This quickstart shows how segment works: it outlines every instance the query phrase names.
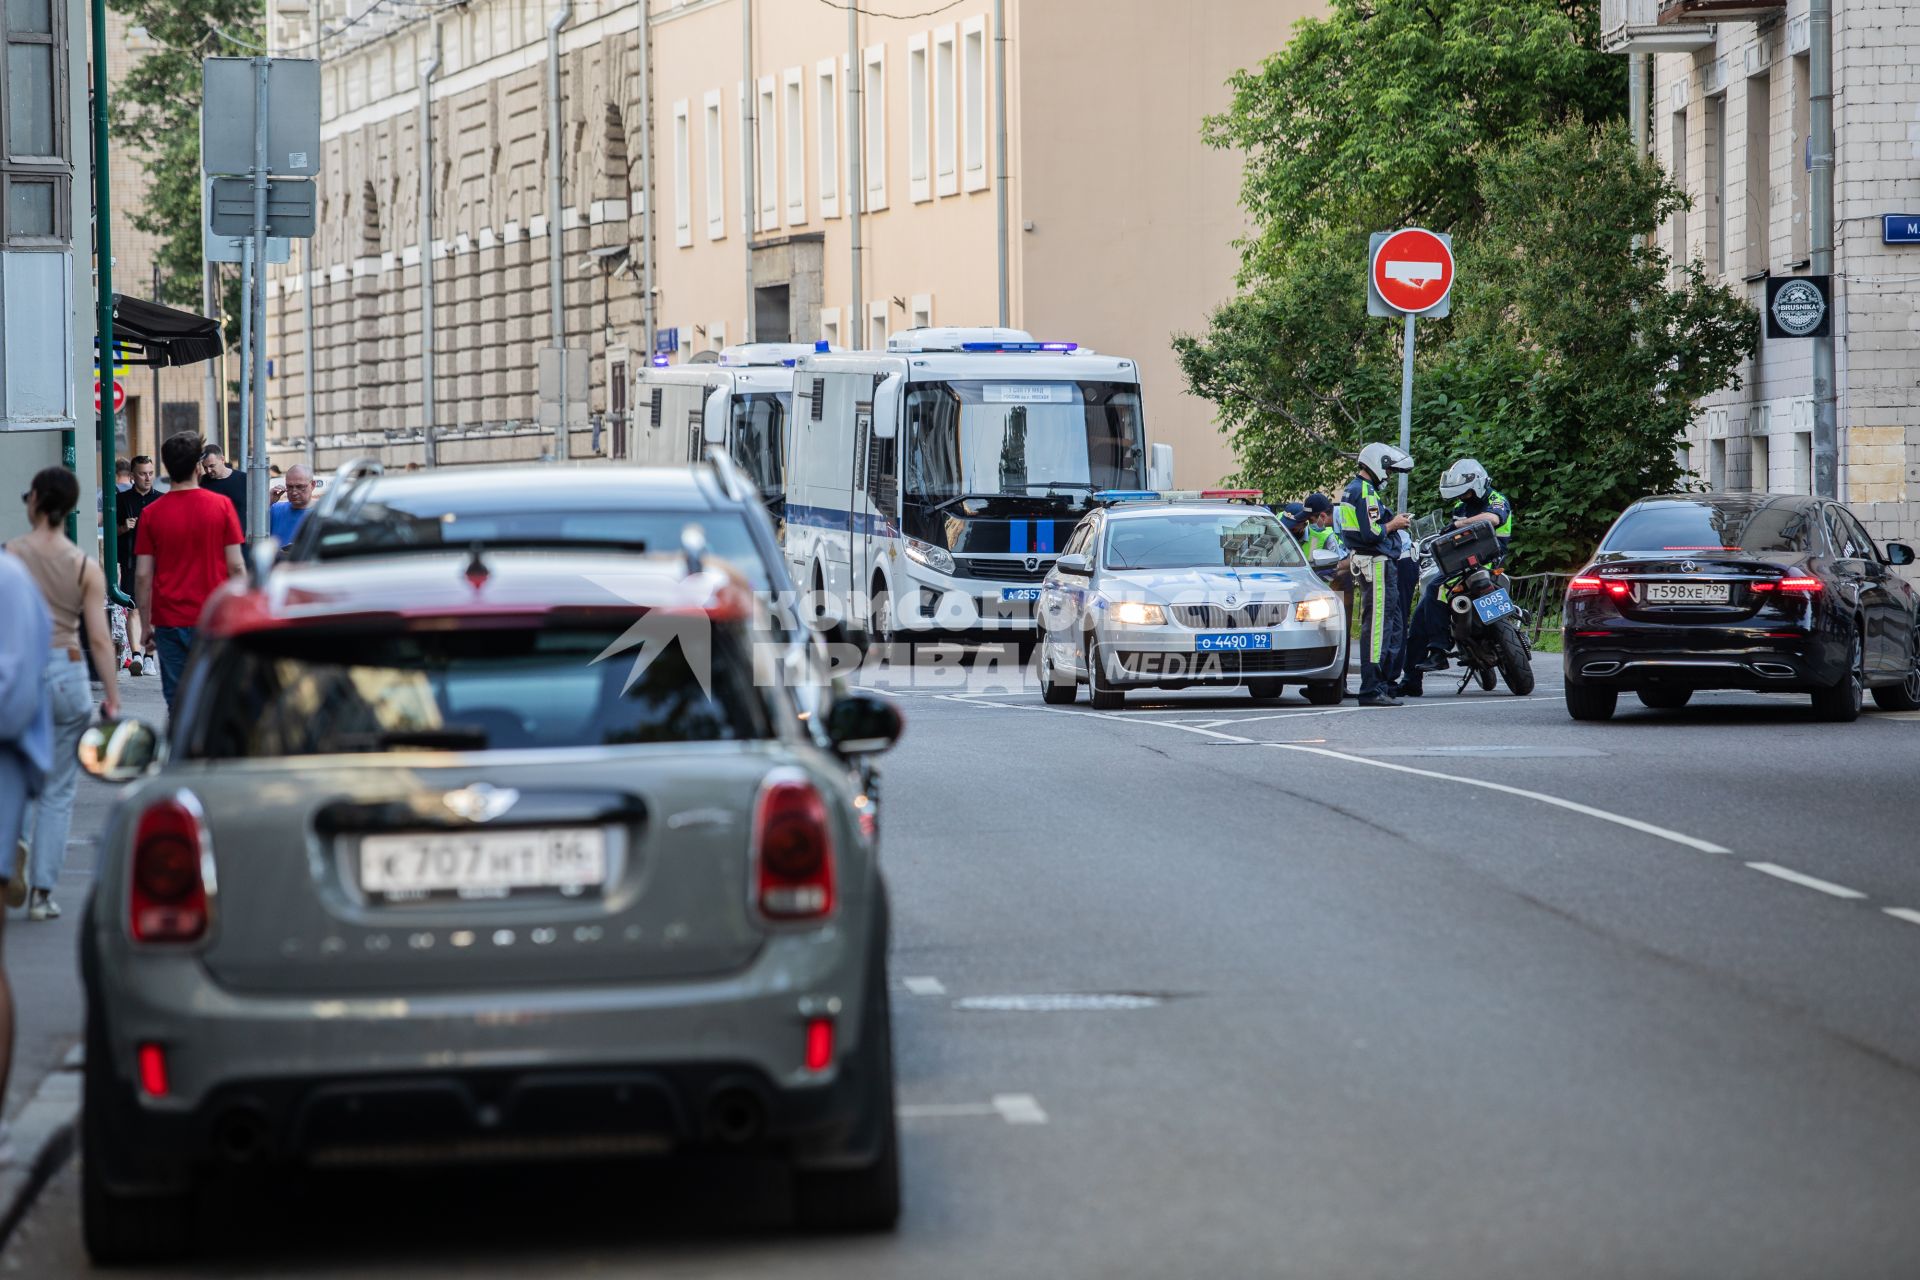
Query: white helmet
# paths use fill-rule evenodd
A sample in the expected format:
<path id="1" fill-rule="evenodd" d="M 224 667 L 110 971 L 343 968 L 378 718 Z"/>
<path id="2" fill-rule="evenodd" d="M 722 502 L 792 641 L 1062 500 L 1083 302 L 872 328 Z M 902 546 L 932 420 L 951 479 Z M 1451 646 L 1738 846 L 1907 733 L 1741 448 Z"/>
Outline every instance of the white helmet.
<path id="1" fill-rule="evenodd" d="M 1369 473 L 1376 482 L 1383 482 L 1389 474 L 1412 472 L 1414 465 L 1412 457 L 1404 451 L 1384 443 L 1376 442 L 1365 445 L 1359 452 L 1357 459 L 1359 468 Z"/>
<path id="2" fill-rule="evenodd" d="M 1485 468 L 1474 459 L 1464 458 L 1457 461 L 1444 473 L 1439 486 L 1443 497 L 1450 500 L 1457 500 L 1470 493 L 1483 500 L 1490 491 L 1490 480 Z"/>

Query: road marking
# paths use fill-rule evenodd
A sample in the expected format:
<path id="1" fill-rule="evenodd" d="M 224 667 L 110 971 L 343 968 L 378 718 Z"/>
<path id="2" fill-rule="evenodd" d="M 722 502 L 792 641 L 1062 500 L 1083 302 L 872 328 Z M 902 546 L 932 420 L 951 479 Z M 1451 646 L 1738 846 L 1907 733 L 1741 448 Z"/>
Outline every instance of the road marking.
<path id="1" fill-rule="evenodd" d="M 1893 907 L 1882 909 L 1886 914 L 1907 922 L 1920 925 L 1920 912 L 1910 908 Z"/>
<path id="2" fill-rule="evenodd" d="M 1770 862 L 1747 862 L 1748 867 L 1779 879 L 1839 898 L 1853 900 L 1864 899 L 1867 895 L 1847 887 L 1813 877 Z"/>
<path id="3" fill-rule="evenodd" d="M 927 976 L 915 976 L 903 978 L 903 985 L 909 993 L 918 996 L 938 996 L 946 994 L 946 989 L 938 978 Z"/>
<path id="4" fill-rule="evenodd" d="M 1467 785 L 1527 799 L 1608 822 L 1707 853 L 1728 854 L 1730 849 L 1702 839 L 1624 815 L 1543 793 L 1496 782 L 1368 758 L 1326 748 L 1269 742 L 1272 748 L 1314 754 L 1353 763 Z"/>
<path id="5" fill-rule="evenodd" d="M 1000 995 L 967 997 L 954 1001 L 953 1008 L 964 1011 L 1018 1012 L 1071 1012 L 1133 1010 L 1155 1007 L 1165 1002 L 1161 997 L 1131 993 L 1061 993 L 1044 994 Z"/>
<path id="6" fill-rule="evenodd" d="M 992 1104 L 1007 1124 L 1046 1124 L 1048 1117 L 1032 1095 L 1018 1094 L 1003 1094 L 993 1096 Z"/>
<path id="7" fill-rule="evenodd" d="M 968 1117 L 989 1117 L 999 1115 L 999 1110 L 991 1103 L 959 1103 L 955 1104 L 905 1104 L 897 1107 L 897 1115 L 903 1119 Z"/>

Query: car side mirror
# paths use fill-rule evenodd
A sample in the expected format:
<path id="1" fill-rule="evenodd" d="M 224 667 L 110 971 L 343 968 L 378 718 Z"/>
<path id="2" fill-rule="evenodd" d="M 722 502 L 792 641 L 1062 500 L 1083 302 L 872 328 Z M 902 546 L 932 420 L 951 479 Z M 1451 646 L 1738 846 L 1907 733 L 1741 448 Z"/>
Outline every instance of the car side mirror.
<path id="1" fill-rule="evenodd" d="M 827 738 L 841 755 L 853 756 L 882 753 L 894 746 L 903 730 L 903 717 L 890 701 L 870 693 L 851 691 L 836 698 L 827 715 Z"/>
<path id="2" fill-rule="evenodd" d="M 1885 545 L 1885 562 L 1890 565 L 1901 566 L 1912 564 L 1915 559 L 1915 552 L 1908 544 L 1890 542 Z"/>
<path id="3" fill-rule="evenodd" d="M 117 721 L 103 721 L 90 727 L 84 732 L 76 750 L 81 767 L 92 777 L 110 783 L 130 782 L 158 770 L 165 757 L 165 742 L 151 725 L 138 719 L 130 718 Z"/>
<path id="4" fill-rule="evenodd" d="M 1091 559 L 1085 553 L 1068 553 L 1059 556 L 1055 562 L 1055 568 L 1062 573 L 1080 576 L 1090 576 L 1092 569 Z"/>

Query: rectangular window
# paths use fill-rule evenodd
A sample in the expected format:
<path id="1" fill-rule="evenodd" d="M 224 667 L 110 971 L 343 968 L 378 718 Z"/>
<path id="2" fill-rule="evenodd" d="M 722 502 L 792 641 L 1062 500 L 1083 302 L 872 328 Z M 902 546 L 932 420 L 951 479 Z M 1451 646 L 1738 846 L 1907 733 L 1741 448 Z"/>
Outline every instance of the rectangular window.
<path id="1" fill-rule="evenodd" d="M 1708 242 L 1705 254 L 1708 270 L 1722 275 L 1728 270 L 1727 251 L 1726 148 L 1727 136 L 1726 103 L 1724 95 L 1706 98 L 1706 135 L 1704 180 L 1706 197 Z"/>
<path id="2" fill-rule="evenodd" d="M 1810 66 L 1808 55 L 1796 55 L 1791 59 L 1792 99 L 1792 128 L 1789 166 L 1791 177 L 1791 214 L 1790 261 L 1796 268 L 1810 258 L 1810 178 L 1809 174 L 1811 126 L 1810 121 Z"/>
<path id="3" fill-rule="evenodd" d="M 785 72 L 783 80 L 786 201 L 786 220 L 791 226 L 806 223 L 805 170 L 805 119 L 802 74 L 798 67 Z"/>
<path id="4" fill-rule="evenodd" d="M 840 343 L 840 309 L 835 307 L 821 309 L 818 333 L 819 338 L 836 347 Z"/>
<path id="5" fill-rule="evenodd" d="M 910 199 L 918 203 L 931 199 L 929 147 L 929 86 L 927 37 L 922 34 L 911 38 L 908 47 L 908 106 Z"/>
<path id="6" fill-rule="evenodd" d="M 864 132 L 862 164 L 866 198 L 864 207 L 868 211 L 880 211 L 887 208 L 885 64 L 885 46 L 876 44 L 864 52 L 864 80 L 862 90 L 862 107 L 864 119 Z"/>
<path id="7" fill-rule="evenodd" d="M 8 153 L 12 158 L 57 157 L 60 153 L 55 134 L 54 50 L 51 41 L 20 41 L 9 29 L 6 56 L 6 96 Z"/>
<path id="8" fill-rule="evenodd" d="M 1750 276 L 1768 270 L 1771 258 L 1771 228 L 1770 119 L 1771 107 L 1768 76 L 1763 74 L 1746 79 L 1745 214 L 1746 222 L 1744 273 Z"/>
<path id="9" fill-rule="evenodd" d="M 722 351 L 726 345 L 726 327 L 724 323 L 716 323 L 709 326 L 708 331 L 708 349 L 717 352 Z"/>
<path id="10" fill-rule="evenodd" d="M 930 294 L 915 294 L 910 300 L 911 327 L 920 328 L 930 327 L 933 323 L 933 310 Z"/>
<path id="11" fill-rule="evenodd" d="M 869 303 L 868 328 L 868 350 L 885 351 L 889 332 L 888 303 L 882 300 Z"/>
<path id="12" fill-rule="evenodd" d="M 1788 491 L 1797 494 L 1811 494 L 1812 476 L 1811 432 L 1804 431 L 1794 433 L 1791 438 L 1793 449 Z"/>
<path id="13" fill-rule="evenodd" d="M 1726 440 L 1722 438 L 1708 440 L 1709 474 L 1707 478 L 1710 488 L 1715 491 L 1720 491 L 1726 488 Z"/>
<path id="14" fill-rule="evenodd" d="M 816 112 L 818 181 L 820 214 L 823 219 L 839 217 L 840 163 L 837 67 L 833 59 L 826 59 L 816 65 Z"/>
<path id="15" fill-rule="evenodd" d="M 1672 114 L 1670 132 L 1670 173 L 1673 183 L 1683 192 L 1688 192 L 1688 144 L 1687 113 L 1683 110 Z M 1684 206 L 1676 209 L 1671 218 L 1672 242 L 1670 248 L 1670 258 L 1676 272 L 1690 261 L 1687 210 Z"/>
<path id="16" fill-rule="evenodd" d="M 682 247 L 693 245 L 689 103 L 682 99 L 673 104 L 673 135 L 674 201 L 676 244 Z"/>
<path id="17" fill-rule="evenodd" d="M 777 229 L 779 222 L 779 150 L 776 111 L 776 89 L 773 77 L 765 77 L 759 82 L 756 105 L 755 137 L 757 168 L 758 231 L 765 232 Z"/>
<path id="18" fill-rule="evenodd" d="M 966 24 L 963 34 L 962 96 L 963 128 L 962 158 L 966 191 L 976 191 L 987 186 L 987 95 L 986 38 L 984 20 L 977 18 Z"/>
<path id="19" fill-rule="evenodd" d="M 5 230 L 8 241 L 58 241 L 65 239 L 60 217 L 63 177 L 28 178 L 16 173 L 8 176 L 6 186 Z"/>
<path id="20" fill-rule="evenodd" d="M 705 211 L 709 240 L 717 240 L 725 238 L 724 143 L 722 110 L 719 90 L 713 90 L 706 95 L 704 106 L 705 116 L 704 140 L 705 162 Z"/>
<path id="21" fill-rule="evenodd" d="M 1764 493 L 1771 491 L 1770 437 L 1763 435 L 1757 435 L 1750 438 L 1751 452 L 1750 459 L 1751 475 L 1749 487 L 1755 492 Z"/>
<path id="22" fill-rule="evenodd" d="M 936 33 L 934 52 L 933 114 L 935 179 L 936 194 L 942 197 L 958 193 L 956 129 L 956 65 L 954 28 L 948 27 Z"/>

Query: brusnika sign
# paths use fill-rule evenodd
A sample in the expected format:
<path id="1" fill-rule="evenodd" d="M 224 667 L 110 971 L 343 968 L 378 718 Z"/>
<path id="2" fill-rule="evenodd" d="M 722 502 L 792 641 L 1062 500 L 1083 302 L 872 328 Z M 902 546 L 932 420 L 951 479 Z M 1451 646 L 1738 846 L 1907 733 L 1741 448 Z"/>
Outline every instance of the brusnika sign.
<path id="1" fill-rule="evenodd" d="M 1920 244 L 1920 214 L 1884 214 L 1883 219 L 1883 244 Z"/>

